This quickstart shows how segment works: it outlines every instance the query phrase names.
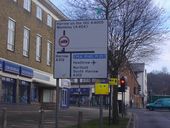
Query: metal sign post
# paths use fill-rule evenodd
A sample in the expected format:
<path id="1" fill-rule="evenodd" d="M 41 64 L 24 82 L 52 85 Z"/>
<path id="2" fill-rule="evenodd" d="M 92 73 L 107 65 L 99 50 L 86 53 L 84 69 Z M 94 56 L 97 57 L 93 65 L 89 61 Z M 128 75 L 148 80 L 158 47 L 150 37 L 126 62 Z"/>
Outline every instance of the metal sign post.
<path id="1" fill-rule="evenodd" d="M 100 124 L 99 128 L 103 128 L 103 95 L 108 95 L 109 93 L 109 87 L 108 83 L 96 83 L 95 86 L 95 94 L 98 95 L 99 95 L 100 104 L 99 115 L 99 126 Z"/>
<path id="2" fill-rule="evenodd" d="M 79 88 L 77 89 L 79 89 L 78 98 L 78 107 L 80 107 L 81 103 L 81 92 L 80 83 L 80 79 L 78 77 L 78 84 Z"/>
<path id="3" fill-rule="evenodd" d="M 109 125 L 111 125 L 111 120 L 112 116 L 111 118 L 112 106 L 112 86 L 117 86 L 118 84 L 118 79 L 116 78 L 110 78 L 109 81 L 110 90 L 109 99 Z"/>
<path id="4" fill-rule="evenodd" d="M 122 107 L 121 111 L 122 115 L 122 119 L 124 117 L 123 110 L 124 112 L 123 108 L 124 110 L 123 105 L 124 107 L 123 102 L 124 102 L 123 97 L 123 91 L 121 92 L 122 94 Z"/>
<path id="5" fill-rule="evenodd" d="M 107 72 L 108 49 L 108 44 L 107 46 L 108 38 L 108 29 L 107 20 L 72 20 L 74 21 L 68 20 L 64 20 L 66 21 L 56 21 L 56 23 L 55 30 L 56 28 L 55 37 L 55 41 L 54 62 L 54 76 L 57 80 L 56 85 L 56 128 L 58 128 L 58 122 L 59 100 L 59 79 L 63 79 L 72 78 L 74 79 L 79 78 L 77 79 L 86 78 L 107 78 L 108 73 Z"/>
<path id="6" fill-rule="evenodd" d="M 99 119 L 100 120 L 99 125 L 100 125 L 99 128 L 103 128 L 103 95 L 100 95 L 100 106 Z"/>
<path id="7" fill-rule="evenodd" d="M 111 125 L 111 114 L 112 110 L 111 112 L 112 106 L 112 86 L 110 86 L 109 101 L 109 125 Z"/>
<path id="8" fill-rule="evenodd" d="M 59 98 L 60 100 L 59 95 L 60 97 L 59 88 L 59 79 L 56 79 L 56 117 L 55 128 L 60 128 L 58 126 L 59 112 Z"/>

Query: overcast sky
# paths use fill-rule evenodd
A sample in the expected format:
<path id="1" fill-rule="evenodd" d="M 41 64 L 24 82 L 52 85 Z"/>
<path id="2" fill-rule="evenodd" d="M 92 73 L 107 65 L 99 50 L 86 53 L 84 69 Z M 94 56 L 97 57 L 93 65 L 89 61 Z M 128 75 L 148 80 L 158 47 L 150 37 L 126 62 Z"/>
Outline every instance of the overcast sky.
<path id="1" fill-rule="evenodd" d="M 161 53 L 156 57 L 159 59 L 157 59 L 151 63 L 146 65 L 147 72 L 150 72 L 154 70 L 160 70 L 158 71 L 162 70 L 163 67 L 165 67 L 169 70 L 167 71 L 170 72 L 170 40 L 168 40 L 163 43 L 166 45 L 162 46 L 161 51 Z M 165 8 L 166 12 L 167 10 L 167 14 L 169 13 L 170 15 L 170 0 L 154 0 L 154 2 L 155 2 L 157 6 Z M 64 3 L 68 0 L 51 0 L 61 11 L 63 8 Z M 170 22 L 166 25 L 169 25 L 170 27 Z M 162 43 L 161 41 L 160 43 Z"/>

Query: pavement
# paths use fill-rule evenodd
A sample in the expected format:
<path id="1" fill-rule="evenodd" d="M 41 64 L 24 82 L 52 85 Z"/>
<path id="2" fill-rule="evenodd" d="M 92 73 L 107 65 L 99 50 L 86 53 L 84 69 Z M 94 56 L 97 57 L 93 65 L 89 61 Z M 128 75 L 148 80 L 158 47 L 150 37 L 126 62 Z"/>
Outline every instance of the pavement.
<path id="1" fill-rule="evenodd" d="M 7 107 L 4 105 L 0 105 L 0 127 L 2 127 L 2 110 L 5 106 L 7 109 L 7 128 L 39 128 L 40 117 L 39 107 L 31 105 L 17 105 L 11 106 L 13 105 L 8 105 Z M 89 121 L 90 120 L 99 118 L 99 110 L 98 108 L 94 108 L 76 107 L 71 107 L 68 109 L 61 109 L 58 114 L 59 114 L 59 120 L 58 127 L 61 128 L 67 128 L 68 126 L 72 126 L 77 124 L 78 117 L 78 113 L 79 111 L 83 112 L 83 122 Z M 43 119 L 41 128 L 55 128 L 55 116 L 56 114 L 54 110 L 45 110 L 43 114 Z M 108 110 L 104 110 L 103 113 L 104 116 L 108 116 Z"/>

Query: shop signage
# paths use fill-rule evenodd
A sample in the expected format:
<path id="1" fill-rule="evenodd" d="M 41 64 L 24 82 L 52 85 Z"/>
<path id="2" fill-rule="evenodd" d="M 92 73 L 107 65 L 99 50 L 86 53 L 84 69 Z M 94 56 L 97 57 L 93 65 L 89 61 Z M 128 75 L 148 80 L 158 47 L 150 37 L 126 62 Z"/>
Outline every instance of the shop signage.
<path id="1" fill-rule="evenodd" d="M 31 78 L 33 77 L 33 70 L 29 68 L 21 66 L 20 69 L 20 75 L 23 76 Z"/>
<path id="2" fill-rule="evenodd" d="M 38 72 L 34 71 L 34 78 L 40 79 L 41 80 L 50 81 L 50 77 L 46 75 L 42 74 Z"/>
<path id="3" fill-rule="evenodd" d="M 79 91 L 81 95 L 89 95 L 90 93 L 90 88 L 71 88 L 70 90 L 70 94 L 79 94 Z"/>
<path id="4" fill-rule="evenodd" d="M 15 74 L 19 74 L 20 72 L 20 66 L 12 63 L 10 62 L 6 62 L 5 60 L 4 65 L 4 72 L 7 72 Z"/>
<path id="5" fill-rule="evenodd" d="M 0 70 L 2 70 L 3 66 L 3 62 L 4 61 L 0 60 Z"/>
<path id="6" fill-rule="evenodd" d="M 11 83 L 15 83 L 17 81 L 15 79 L 6 77 L 2 77 L 2 82 Z"/>

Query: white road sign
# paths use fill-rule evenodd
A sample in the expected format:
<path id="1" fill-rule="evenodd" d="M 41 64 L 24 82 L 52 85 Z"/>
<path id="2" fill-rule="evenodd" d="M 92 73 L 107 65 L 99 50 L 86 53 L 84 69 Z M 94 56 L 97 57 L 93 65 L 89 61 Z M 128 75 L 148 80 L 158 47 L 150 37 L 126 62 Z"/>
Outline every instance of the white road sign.
<path id="1" fill-rule="evenodd" d="M 57 21 L 56 25 L 55 42 L 55 59 L 54 78 L 107 78 L 107 21 L 105 20 L 82 20 L 80 21 Z"/>

